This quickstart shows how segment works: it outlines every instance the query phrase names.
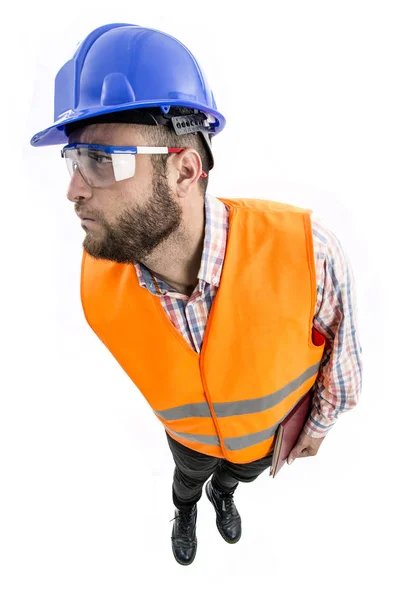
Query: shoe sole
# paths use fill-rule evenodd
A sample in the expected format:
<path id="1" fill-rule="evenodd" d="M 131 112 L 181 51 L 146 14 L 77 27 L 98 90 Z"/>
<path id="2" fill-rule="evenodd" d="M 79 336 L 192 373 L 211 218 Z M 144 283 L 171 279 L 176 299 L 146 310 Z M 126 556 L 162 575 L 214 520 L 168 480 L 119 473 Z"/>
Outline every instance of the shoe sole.
<path id="1" fill-rule="evenodd" d="M 240 539 L 242 534 L 240 534 L 238 538 L 234 540 L 229 540 L 231 539 L 226 538 L 218 523 L 218 518 L 216 518 L 216 525 L 219 532 L 221 536 L 224 540 L 225 541 L 230 544 L 234 544 L 238 542 Z M 215 507 L 212 499 L 209 492 L 209 487 L 207 484 L 205 490 L 208 498 L 215 510 Z"/>

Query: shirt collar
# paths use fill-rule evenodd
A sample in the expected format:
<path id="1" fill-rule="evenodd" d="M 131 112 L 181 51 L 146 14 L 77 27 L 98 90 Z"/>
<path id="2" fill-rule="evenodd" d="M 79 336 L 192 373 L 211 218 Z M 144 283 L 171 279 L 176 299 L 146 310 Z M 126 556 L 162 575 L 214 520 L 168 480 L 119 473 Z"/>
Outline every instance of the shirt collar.
<path id="1" fill-rule="evenodd" d="M 205 235 L 201 263 L 198 275 L 199 282 L 203 281 L 218 287 L 220 280 L 225 252 L 227 239 L 227 233 L 229 221 L 229 211 L 228 207 L 215 197 L 206 193 L 205 202 Z"/>

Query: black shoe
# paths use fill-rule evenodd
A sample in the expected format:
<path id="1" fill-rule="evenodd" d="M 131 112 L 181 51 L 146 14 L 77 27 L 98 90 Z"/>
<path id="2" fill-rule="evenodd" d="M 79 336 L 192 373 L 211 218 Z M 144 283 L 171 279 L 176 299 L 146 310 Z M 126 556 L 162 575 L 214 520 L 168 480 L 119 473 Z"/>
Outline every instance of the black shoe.
<path id="1" fill-rule="evenodd" d="M 184 510 L 175 509 L 174 523 L 171 537 L 173 554 L 178 563 L 184 565 L 188 565 L 192 563 L 195 557 L 197 548 L 196 528 L 197 512 L 197 504 L 192 509 L 183 511 Z"/>
<path id="2" fill-rule="evenodd" d="M 233 499 L 234 491 L 228 493 L 226 492 L 221 492 L 215 488 L 210 480 L 206 485 L 206 495 L 215 508 L 216 514 L 216 522 L 218 530 L 225 541 L 232 544 L 238 542 L 241 536 L 241 518 L 235 506 Z"/>

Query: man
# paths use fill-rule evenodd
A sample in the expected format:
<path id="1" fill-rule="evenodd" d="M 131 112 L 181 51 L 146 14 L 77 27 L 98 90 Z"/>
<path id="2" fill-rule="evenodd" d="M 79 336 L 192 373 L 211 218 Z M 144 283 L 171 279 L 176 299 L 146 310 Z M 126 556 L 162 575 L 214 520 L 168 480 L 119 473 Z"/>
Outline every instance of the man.
<path id="1" fill-rule="evenodd" d="M 355 290 L 351 268 L 338 240 L 309 210 L 272 201 L 216 198 L 206 193 L 209 173 L 213 166 L 211 139 L 226 125 L 203 73 L 191 53 L 174 38 L 158 31 L 127 24 L 111 24 L 94 30 L 79 46 L 73 58 L 58 73 L 55 84 L 55 124 L 31 138 L 32 145 L 66 144 L 62 151 L 72 178 L 67 193 L 86 233 L 83 245 L 81 300 L 88 323 L 143 394 L 164 427 L 175 464 L 172 491 L 175 513 L 171 540 L 175 559 L 184 566 L 193 563 L 197 547 L 196 529 L 197 505 L 207 479 L 206 494 L 215 509 L 217 529 L 227 543 L 236 543 L 241 537 L 241 518 L 232 498 L 239 482 L 252 482 L 271 465 L 275 433 L 280 423 L 305 393 L 312 389 L 313 401 L 311 413 L 288 461 L 315 454 L 340 414 L 356 406 L 361 389 L 361 350 L 357 335 Z"/>

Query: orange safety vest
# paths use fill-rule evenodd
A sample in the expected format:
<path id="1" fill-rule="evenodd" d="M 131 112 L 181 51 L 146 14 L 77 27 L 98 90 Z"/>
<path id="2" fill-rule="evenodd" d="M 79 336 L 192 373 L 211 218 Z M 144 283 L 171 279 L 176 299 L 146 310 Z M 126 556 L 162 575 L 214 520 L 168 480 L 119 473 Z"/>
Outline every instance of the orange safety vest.
<path id="1" fill-rule="evenodd" d="M 316 297 L 316 281 L 310 210 L 266 200 L 218 198 L 229 207 L 229 233 L 220 284 L 210 312 L 200 354 L 193 350 L 168 318 L 158 298 L 139 285 L 134 265 L 93 258 L 84 249 L 81 276 L 81 300 L 86 320 L 143 395 L 171 437 L 187 447 L 204 454 L 238 463 L 253 462 L 273 450 L 275 433 L 280 423 L 296 403 L 313 385 L 317 377 L 325 343 L 322 337 L 320 346 L 314 343 L 312 334 Z"/>

